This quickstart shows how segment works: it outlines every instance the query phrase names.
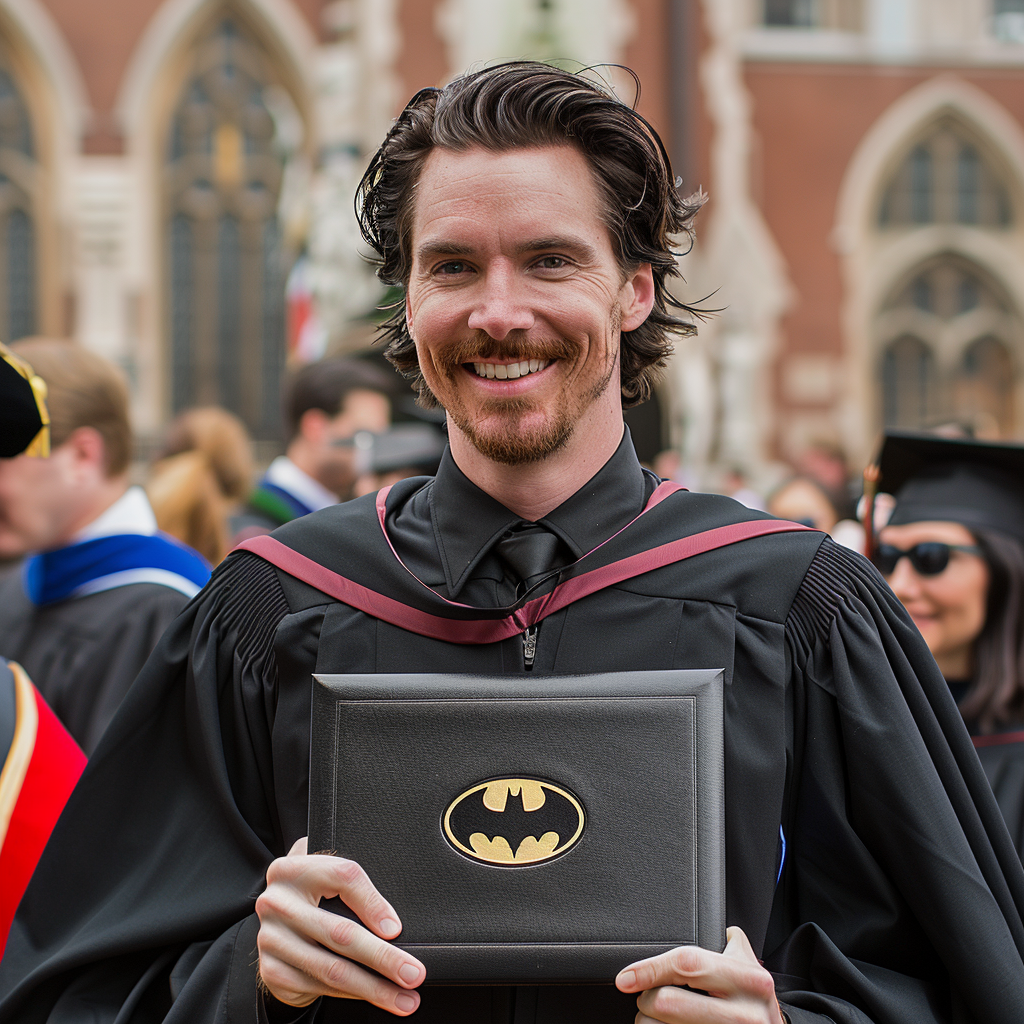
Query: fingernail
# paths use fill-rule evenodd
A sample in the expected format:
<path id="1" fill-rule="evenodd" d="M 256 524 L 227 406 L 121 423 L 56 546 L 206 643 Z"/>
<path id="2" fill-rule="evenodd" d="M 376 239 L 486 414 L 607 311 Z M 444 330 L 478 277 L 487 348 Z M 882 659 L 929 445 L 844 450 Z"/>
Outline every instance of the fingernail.
<path id="1" fill-rule="evenodd" d="M 635 971 L 630 970 L 626 970 L 621 972 L 617 979 L 624 987 L 633 987 L 636 983 L 636 975 Z"/>
<path id="2" fill-rule="evenodd" d="M 420 974 L 420 967 L 410 963 L 405 963 L 399 970 L 399 975 L 402 980 L 409 984 L 414 984 L 419 980 Z"/>
<path id="3" fill-rule="evenodd" d="M 417 1005 L 417 998 L 412 995 L 403 993 L 397 996 L 395 1000 L 395 1004 L 398 1009 L 404 1011 L 411 1011 L 415 1009 Z"/>
<path id="4" fill-rule="evenodd" d="M 386 934 L 392 934 L 398 932 L 400 928 L 399 922 L 393 918 L 389 917 L 384 917 L 379 923 L 379 927 L 382 932 Z"/>

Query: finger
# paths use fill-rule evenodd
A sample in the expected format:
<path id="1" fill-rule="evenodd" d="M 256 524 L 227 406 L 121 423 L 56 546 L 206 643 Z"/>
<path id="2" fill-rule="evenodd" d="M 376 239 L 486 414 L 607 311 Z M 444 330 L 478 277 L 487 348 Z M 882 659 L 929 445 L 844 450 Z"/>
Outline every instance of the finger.
<path id="1" fill-rule="evenodd" d="M 408 1015 L 418 1008 L 420 1001 L 419 993 L 406 991 L 372 974 L 355 964 L 310 946 L 310 953 L 302 969 L 271 956 L 261 957 L 260 973 L 268 989 L 275 998 L 294 1006 L 306 1006 L 321 996 L 364 1000 L 384 1010 L 400 1016 Z"/>
<path id="2" fill-rule="evenodd" d="M 302 960 L 321 947 L 371 968 L 397 984 L 409 988 L 419 985 L 425 977 L 425 969 L 419 961 L 376 935 L 352 919 L 315 907 L 292 890 L 286 888 L 264 893 L 259 899 L 257 909 L 261 916 L 261 927 L 256 940 L 262 957 L 264 950 L 309 973 Z"/>
<path id="3" fill-rule="evenodd" d="M 704 994 L 673 986 L 661 986 L 642 993 L 636 1002 L 640 1011 L 637 1020 L 649 1020 L 665 1024 L 732 1024 L 736 1023 L 736 1003 L 729 1000 L 714 998 Z"/>
<path id="4" fill-rule="evenodd" d="M 401 924 L 398 914 L 376 889 L 360 865 L 350 860 L 323 854 L 303 855 L 296 854 L 274 860 L 267 871 L 267 895 L 282 885 L 299 891 L 308 903 L 316 906 L 322 898 L 337 896 L 358 915 L 363 923 L 385 938 L 393 938 L 401 932 Z"/>
<path id="5" fill-rule="evenodd" d="M 727 945 L 723 952 L 724 956 L 748 962 L 759 963 L 758 959 L 744 931 L 737 926 L 732 926 L 726 929 Z"/>
<path id="6" fill-rule="evenodd" d="M 291 857 L 293 856 L 304 855 L 307 853 L 308 845 L 308 837 L 302 837 L 295 842 L 291 847 L 287 856 Z"/>
<path id="7" fill-rule="evenodd" d="M 652 958 L 632 964 L 623 970 L 616 979 L 616 985 L 622 992 L 638 992 L 662 986 L 685 986 L 719 996 L 743 995 L 760 999 L 764 987 L 773 987 L 771 976 L 755 960 L 751 962 L 734 956 L 730 957 L 708 951 L 696 946 L 682 946 Z"/>

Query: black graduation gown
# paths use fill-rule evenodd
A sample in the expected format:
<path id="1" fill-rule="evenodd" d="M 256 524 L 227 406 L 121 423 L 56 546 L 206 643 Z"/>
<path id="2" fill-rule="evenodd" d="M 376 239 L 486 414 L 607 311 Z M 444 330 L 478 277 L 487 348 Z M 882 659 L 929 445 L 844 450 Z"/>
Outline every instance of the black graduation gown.
<path id="1" fill-rule="evenodd" d="M 982 766 L 991 785 L 1001 812 L 1019 856 L 1024 857 L 1024 741 L 1019 740 L 1007 742 L 998 733 L 994 736 L 976 737 L 976 741 L 991 741 L 979 746 L 977 750 Z M 1020 736 L 1019 727 L 1013 731 Z"/>
<path id="2" fill-rule="evenodd" d="M 160 584 L 137 583 L 43 606 L 33 605 L 25 594 L 18 569 L 0 578 L 0 653 L 22 665 L 55 713 L 87 755 L 91 754 L 129 688 L 165 630 L 189 600 L 184 594 Z"/>
<path id="3" fill-rule="evenodd" d="M 581 600 L 541 623 L 536 673 L 720 667 L 726 670 L 727 919 L 743 928 L 775 977 L 784 1008 L 795 1024 L 830 1019 L 838 1024 L 956 1021 L 1017 1024 L 1024 1019 L 1024 876 L 949 690 L 903 609 L 868 562 L 813 532 L 756 539 L 657 570 Z M 267 864 L 306 832 L 311 672 L 399 671 L 522 672 L 521 641 L 465 647 L 414 635 L 328 599 L 248 553 L 235 553 L 166 633 L 87 768 L 23 901 L 0 972 L 0 1021 L 36 1022 L 255 1021 L 257 1014 L 254 900 L 264 886 Z M 435 614 L 478 617 L 445 607 L 398 566 L 381 535 L 370 497 L 315 513 L 276 531 L 280 541 L 367 586 Z M 417 1021 L 552 1023 L 632 1021 L 636 1003 L 609 987 L 506 989 L 425 987 Z M 678 493 L 592 556 L 595 565 L 701 530 L 760 516 L 726 498 Z M 430 529 L 430 484 L 414 480 L 395 485 L 388 504 Z M 394 1019 L 365 1003 L 324 1000 L 317 1021 L 357 1022 Z M 788 846 L 779 884 L 780 825 Z"/>

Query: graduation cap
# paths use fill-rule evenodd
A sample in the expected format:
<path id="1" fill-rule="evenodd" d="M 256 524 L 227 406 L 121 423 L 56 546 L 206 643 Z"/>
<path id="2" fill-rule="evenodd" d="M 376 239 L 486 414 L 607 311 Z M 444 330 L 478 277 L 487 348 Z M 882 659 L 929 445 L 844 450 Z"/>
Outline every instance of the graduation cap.
<path id="1" fill-rule="evenodd" d="M 32 370 L 31 366 L 0 344 L 0 458 L 10 458 L 23 453 L 43 457 L 49 455 L 49 417 L 45 406 L 46 384 Z"/>
<path id="2" fill-rule="evenodd" d="M 1024 544 L 1024 445 L 942 437 L 931 434 L 889 431 L 885 436 L 878 462 L 878 488 L 895 496 L 896 506 L 888 523 L 895 525 L 921 521 L 950 521 L 960 523 L 970 529 L 986 529 L 1008 534 Z"/>

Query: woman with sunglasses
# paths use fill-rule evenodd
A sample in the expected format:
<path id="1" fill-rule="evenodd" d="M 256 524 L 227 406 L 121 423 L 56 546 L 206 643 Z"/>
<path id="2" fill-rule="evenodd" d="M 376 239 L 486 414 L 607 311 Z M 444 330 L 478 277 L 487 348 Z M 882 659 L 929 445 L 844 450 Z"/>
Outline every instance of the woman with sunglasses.
<path id="1" fill-rule="evenodd" d="M 1024 447 L 893 433 L 887 435 L 879 463 L 882 488 L 897 496 L 894 512 L 873 546 L 872 559 L 907 610 L 928 645 L 964 717 L 1019 854 L 1024 855 Z"/>

